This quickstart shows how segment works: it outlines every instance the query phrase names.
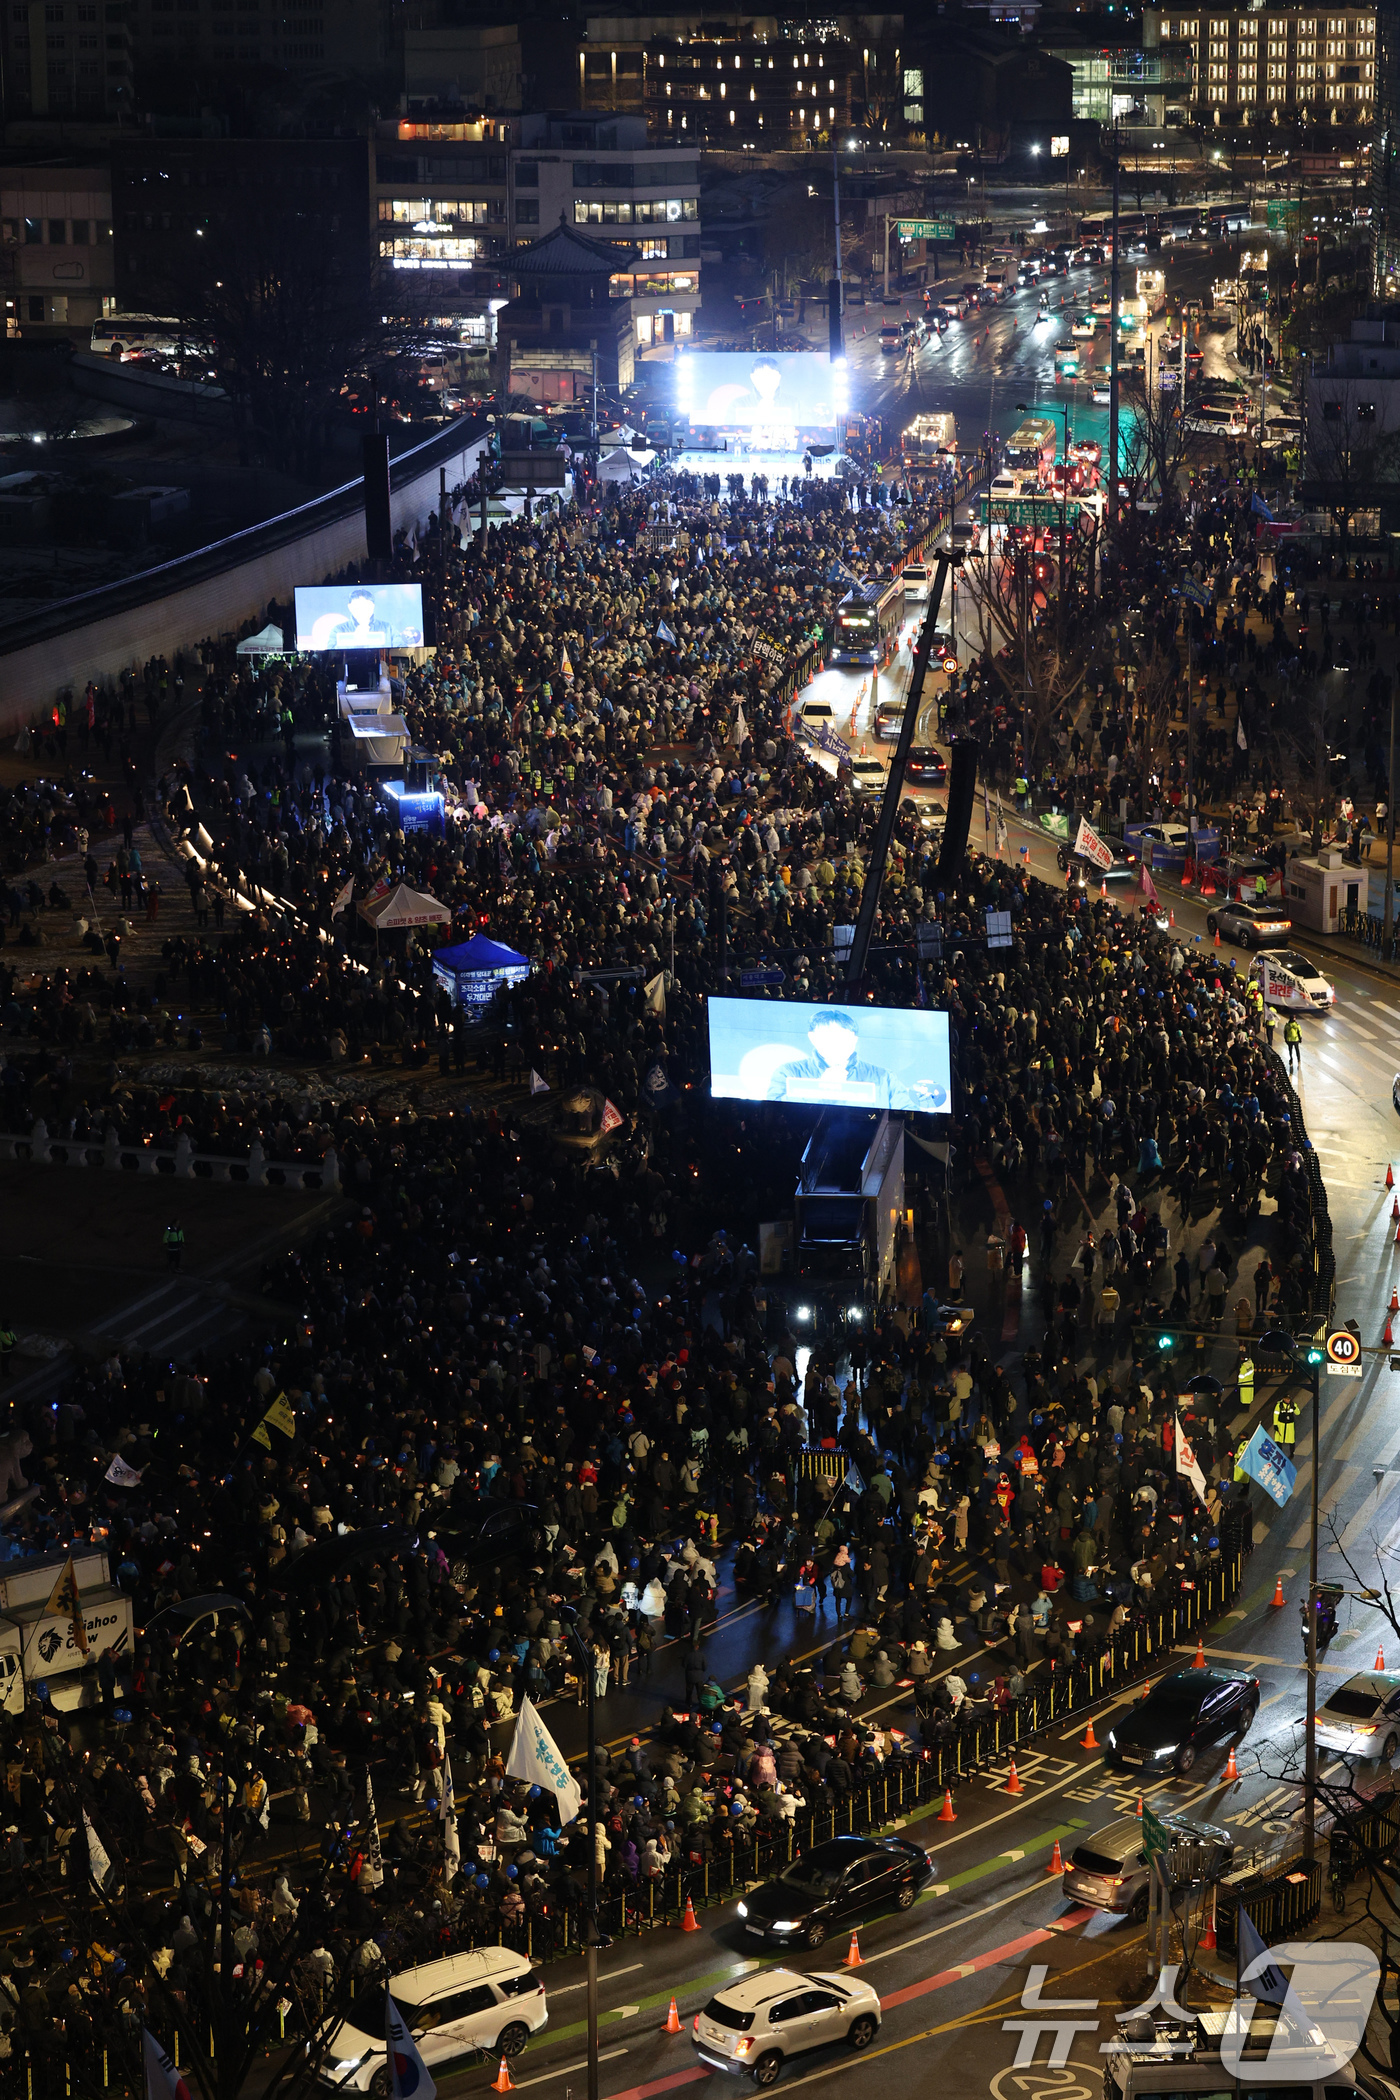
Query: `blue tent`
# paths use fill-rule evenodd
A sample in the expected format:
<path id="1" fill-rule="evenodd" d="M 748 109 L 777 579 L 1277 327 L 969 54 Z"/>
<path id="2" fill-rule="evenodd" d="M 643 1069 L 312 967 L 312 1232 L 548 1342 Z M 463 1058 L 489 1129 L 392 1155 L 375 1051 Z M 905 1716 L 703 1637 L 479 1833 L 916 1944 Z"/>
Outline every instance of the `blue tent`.
<path id="1" fill-rule="evenodd" d="M 527 957 L 478 933 L 468 941 L 436 950 L 433 959 L 434 977 L 447 989 L 455 1004 L 465 1008 L 474 1017 L 479 1017 L 500 987 L 529 977 L 530 965 Z"/>

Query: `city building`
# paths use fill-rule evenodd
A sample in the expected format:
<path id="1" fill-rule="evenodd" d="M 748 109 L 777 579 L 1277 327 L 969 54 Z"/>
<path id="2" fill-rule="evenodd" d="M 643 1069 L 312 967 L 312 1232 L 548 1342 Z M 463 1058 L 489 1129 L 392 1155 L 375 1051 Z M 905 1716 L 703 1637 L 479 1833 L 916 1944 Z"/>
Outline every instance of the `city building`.
<path id="1" fill-rule="evenodd" d="M 222 241 L 238 245 L 243 236 L 266 236 L 269 253 L 273 231 L 292 235 L 348 285 L 368 282 L 371 148 L 365 138 L 285 139 L 136 139 L 113 146 L 111 188 L 118 304 L 121 311 L 166 311 L 175 289 L 203 275 L 202 257 Z"/>
<path id="2" fill-rule="evenodd" d="M 539 239 L 516 248 L 510 266 L 520 290 L 498 316 L 501 391 L 525 394 L 537 401 L 562 404 L 590 402 L 594 380 L 615 392 L 633 384 L 635 354 L 630 304 L 614 291 L 619 271 L 626 272 L 637 257 L 636 247 L 591 238 L 562 219 Z"/>
<path id="3" fill-rule="evenodd" d="M 0 284 L 7 334 L 84 328 L 113 308 L 115 288 L 111 182 L 106 166 L 54 163 L 0 166 Z"/>
<path id="4" fill-rule="evenodd" d="M 371 203 L 375 242 L 384 286 L 402 285 L 401 312 L 428 315 L 443 335 L 476 352 L 496 346 L 495 316 L 511 292 L 505 265 L 512 245 L 510 163 L 519 120 L 488 115 L 418 115 L 380 124 L 376 139 Z"/>
<path id="5" fill-rule="evenodd" d="M 653 142 L 695 142 L 718 148 L 769 150 L 812 145 L 822 138 L 870 127 L 901 132 L 906 122 L 902 16 L 845 16 L 803 22 L 723 10 L 678 11 L 670 15 L 588 17 L 577 59 L 579 104 L 583 110 L 645 115 Z"/>
<path id="6" fill-rule="evenodd" d="M 1337 510 L 1379 509 L 1388 530 L 1400 512 L 1400 307 L 1390 305 L 1352 322 L 1350 340 L 1331 345 L 1325 358 L 1311 360 L 1306 381 L 1306 460 L 1303 491 L 1304 499 Z"/>
<path id="7" fill-rule="evenodd" d="M 1372 239 L 1372 292 L 1377 299 L 1394 298 L 1400 291 L 1400 0 L 1378 0 L 1376 11 L 1376 77 L 1375 115 L 1371 160 Z"/>
<path id="8" fill-rule="evenodd" d="M 3 67 L 4 116 L 97 121 L 133 113 L 133 60 L 130 28 L 131 0 L 0 0 L 0 63 Z"/>
<path id="9" fill-rule="evenodd" d="M 1181 99 L 1166 95 L 1164 119 L 1168 124 L 1330 126 L 1357 133 L 1369 130 L 1376 112 L 1376 7 L 1356 6 L 1317 11 L 1284 6 L 1258 10 L 1235 7 L 1225 12 L 1194 7 L 1146 8 L 1143 15 L 1144 54 L 1155 48 L 1190 53 L 1190 80 L 1180 73 Z"/>
<path id="10" fill-rule="evenodd" d="M 923 83 L 923 128 L 955 144 L 1007 145 L 1016 131 L 1028 127 L 1050 134 L 1067 131 L 1071 118 L 1073 82 L 1070 65 L 1031 42 L 961 22 L 955 26 L 936 25 L 937 42 L 915 53 L 920 58 Z"/>
<path id="11" fill-rule="evenodd" d="M 404 33 L 405 111 L 411 115 L 418 111 L 436 113 L 455 108 L 465 111 L 518 111 L 522 105 L 522 53 L 519 27 L 512 24 L 417 29 L 409 26 Z"/>
<path id="12" fill-rule="evenodd" d="M 1190 101 L 1193 79 L 1191 50 L 1184 40 L 1144 48 L 1141 44 L 1106 45 L 1092 39 L 1089 30 L 1078 36 L 1057 17 L 1042 39 L 1042 48 L 1071 67 L 1071 112 L 1074 119 L 1105 125 L 1124 119 L 1160 128 L 1165 124 L 1168 104 L 1180 110 Z"/>
<path id="13" fill-rule="evenodd" d="M 597 241 L 622 243 L 611 289 L 613 301 L 628 301 L 635 346 L 689 337 L 701 301 L 699 149 L 678 138 L 673 149 L 649 144 L 645 117 L 584 112 L 521 116 L 518 146 L 512 155 L 512 230 L 516 244 L 533 243 L 562 222 Z"/>

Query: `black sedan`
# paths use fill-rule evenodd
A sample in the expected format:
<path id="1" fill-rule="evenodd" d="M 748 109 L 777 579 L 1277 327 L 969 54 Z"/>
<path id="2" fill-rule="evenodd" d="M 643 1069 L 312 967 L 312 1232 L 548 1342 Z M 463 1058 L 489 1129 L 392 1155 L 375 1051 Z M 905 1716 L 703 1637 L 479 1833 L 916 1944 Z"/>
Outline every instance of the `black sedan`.
<path id="1" fill-rule="evenodd" d="M 816 1949 L 843 1920 L 865 1917 L 873 1909 L 888 1902 L 901 1911 L 910 1907 L 921 1889 L 936 1877 L 936 1863 L 920 1846 L 901 1840 L 847 1835 L 817 1845 L 785 1869 L 780 1876 L 750 1892 L 736 1907 L 748 1936 L 775 1944 L 797 1944 Z"/>
<path id="2" fill-rule="evenodd" d="M 946 758 L 936 748 L 912 746 L 907 756 L 905 778 L 910 783 L 924 785 L 942 785 L 947 781 L 948 767 Z"/>
<path id="3" fill-rule="evenodd" d="M 1258 1678 L 1233 1672 L 1187 1667 L 1159 1680 L 1145 1699 L 1130 1707 L 1107 1731 L 1104 1747 L 1105 1760 L 1110 1766 L 1154 1771 L 1170 1767 L 1181 1775 L 1191 1770 L 1199 1751 L 1227 1738 L 1245 1734 L 1258 1711 L 1260 1688 Z"/>
<path id="4" fill-rule="evenodd" d="M 1137 882 L 1139 878 L 1139 864 L 1135 856 L 1115 847 L 1111 848 L 1113 856 L 1111 863 L 1104 869 L 1086 856 L 1073 853 L 1069 847 L 1062 845 L 1057 850 L 1057 863 L 1062 873 L 1069 874 L 1072 867 L 1079 871 L 1085 882 L 1097 887 L 1100 881 L 1116 882 L 1125 881 Z"/>

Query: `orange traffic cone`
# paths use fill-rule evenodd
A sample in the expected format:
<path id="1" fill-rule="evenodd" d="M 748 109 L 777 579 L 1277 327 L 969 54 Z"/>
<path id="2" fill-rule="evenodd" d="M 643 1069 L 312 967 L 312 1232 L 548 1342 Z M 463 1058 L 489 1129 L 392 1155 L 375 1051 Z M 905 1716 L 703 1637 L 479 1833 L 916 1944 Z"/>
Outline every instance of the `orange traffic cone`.
<path id="1" fill-rule="evenodd" d="M 1392 1332 L 1392 1321 L 1388 1315 L 1383 1330 L 1382 1345 L 1388 1348 L 1392 1346 L 1393 1337 Z"/>
<path id="2" fill-rule="evenodd" d="M 1395 1179 L 1392 1165 L 1388 1162 L 1385 1185 L 1388 1191 L 1393 1188 L 1395 1184 Z"/>
<path id="3" fill-rule="evenodd" d="M 1090 1716 L 1085 1735 L 1081 1740 L 1079 1747 L 1086 1750 L 1097 1750 L 1099 1746 L 1094 1734 L 1092 1717 Z"/>
<path id="4" fill-rule="evenodd" d="M 1400 1245 L 1400 1221 L 1397 1221 L 1396 1226 L 1396 1239 L 1395 1244 Z"/>
<path id="5" fill-rule="evenodd" d="M 1008 1780 L 1003 1790 L 1010 1795 L 1020 1795 L 1024 1793 L 1024 1788 L 1018 1777 L 1014 1757 L 1010 1760 L 1010 1771 Z"/>
<path id="6" fill-rule="evenodd" d="M 1174 909 L 1169 910 L 1169 927 L 1174 927 Z"/>
<path id="7" fill-rule="evenodd" d="M 863 1965 L 858 1943 L 857 1933 L 853 1929 L 847 1954 L 842 1966 L 855 1967 Z"/>
<path id="8" fill-rule="evenodd" d="M 1197 1651 L 1191 1667 L 1196 1668 L 1205 1668 L 1205 1656 L 1203 1640 L 1203 1636 L 1198 1635 L 1198 1642 Z"/>
<path id="9" fill-rule="evenodd" d="M 1283 1608 L 1286 1602 L 1283 1590 L 1281 1573 L 1276 1579 L 1276 1587 L 1274 1595 L 1271 1601 L 1273 1608 Z"/>
<path id="10" fill-rule="evenodd" d="M 1385 1664 L 1382 1645 L 1378 1644 L 1377 1654 L 1374 1669 L 1377 1673 L 1383 1673 L 1385 1670 Z"/>
<path id="11" fill-rule="evenodd" d="M 936 1820 L 943 1822 L 954 1822 L 956 1818 L 952 1805 L 950 1788 L 945 1788 L 945 1795 L 942 1807 Z"/>
<path id="12" fill-rule="evenodd" d="M 1063 1874 L 1064 1870 L 1059 1840 L 1057 1838 L 1053 1844 L 1052 1855 L 1046 1871 L 1049 1875 Z"/>
<path id="13" fill-rule="evenodd" d="M 1145 1679 L 1140 1696 L 1140 1699 L 1144 1701 L 1149 1697 L 1151 1689 L 1151 1681 Z"/>
<path id="14" fill-rule="evenodd" d="M 1239 1775 L 1235 1748 L 1232 1744 L 1229 1750 L 1224 1776 L 1224 1782 L 1228 1784 L 1237 1783 L 1239 1779 Z"/>
<path id="15" fill-rule="evenodd" d="M 694 1911 L 693 1899 L 687 1895 L 685 1910 L 681 1928 L 683 1932 L 692 1932 L 700 1930 Z"/>
<path id="16" fill-rule="evenodd" d="M 682 2024 L 679 2015 L 676 1997 L 673 1995 L 670 2000 L 668 2016 L 664 2031 L 669 2035 L 679 2034 L 683 2032 Z"/>
<path id="17" fill-rule="evenodd" d="M 1216 948 L 1221 947 L 1221 939 L 1218 928 L 1214 932 L 1213 943 Z"/>
<path id="18" fill-rule="evenodd" d="M 1144 1812 L 1144 1795 L 1140 1793 L 1138 1799 L 1135 1814 L 1136 1818 L 1141 1820 Z"/>
<path id="19" fill-rule="evenodd" d="M 1216 1891 L 1212 1888 L 1209 1914 L 1198 1943 L 1198 1952 L 1213 1952 L 1217 1950 L 1216 1922 Z"/>
<path id="20" fill-rule="evenodd" d="M 1400 1222 L 1400 1193 L 1393 1197 L 1391 1218 L 1393 1222 Z"/>
<path id="21" fill-rule="evenodd" d="M 1400 1311 L 1400 1293 L 1393 1282 L 1391 1298 L 1387 1309 L 1392 1314 Z"/>
<path id="22" fill-rule="evenodd" d="M 491 2090 L 497 2093 L 504 2094 L 514 2089 L 512 2080 L 509 2073 L 507 2058 L 503 2054 L 500 2059 L 497 2077 L 492 2083 Z"/>

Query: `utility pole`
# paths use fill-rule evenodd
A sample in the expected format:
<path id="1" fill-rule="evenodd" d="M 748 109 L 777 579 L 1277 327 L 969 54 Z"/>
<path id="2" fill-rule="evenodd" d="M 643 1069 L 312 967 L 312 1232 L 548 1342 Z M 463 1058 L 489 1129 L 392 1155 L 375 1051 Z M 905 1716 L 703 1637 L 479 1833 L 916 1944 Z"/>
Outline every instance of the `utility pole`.
<path id="1" fill-rule="evenodd" d="M 889 271 L 890 265 L 890 215 L 888 210 L 884 216 L 883 299 L 888 303 L 890 291 Z M 839 249 L 839 228 L 838 230 L 838 251 Z"/>
<path id="2" fill-rule="evenodd" d="M 1394 782 L 1396 714 L 1396 680 L 1391 674 L 1389 753 L 1386 801 L 1387 814 L 1386 887 L 1384 919 L 1383 958 L 1390 959 L 1392 952 L 1393 935 L 1394 843 Z"/>
<path id="3" fill-rule="evenodd" d="M 1120 260 L 1119 253 L 1120 171 L 1117 124 L 1115 120 L 1113 131 L 1112 244 L 1110 291 L 1110 348 L 1109 461 L 1108 518 L 1110 533 L 1117 527 L 1119 452 L 1119 413 L 1118 394 L 1119 338 Z"/>
<path id="4" fill-rule="evenodd" d="M 840 344 L 844 350 L 844 287 L 841 242 L 841 218 L 839 176 L 839 148 L 833 141 L 833 189 L 835 264 L 837 288 L 837 325 Z"/>
<path id="5" fill-rule="evenodd" d="M 1315 1856 L 1316 1844 L 1317 1739 L 1316 1734 L 1317 1679 L 1317 1613 L 1320 1441 L 1320 1350 L 1310 1348 L 1312 1392 L 1311 1418 L 1312 1438 L 1312 1474 L 1310 1500 L 1310 1522 L 1305 1756 L 1304 1859 L 1311 1864 Z"/>

